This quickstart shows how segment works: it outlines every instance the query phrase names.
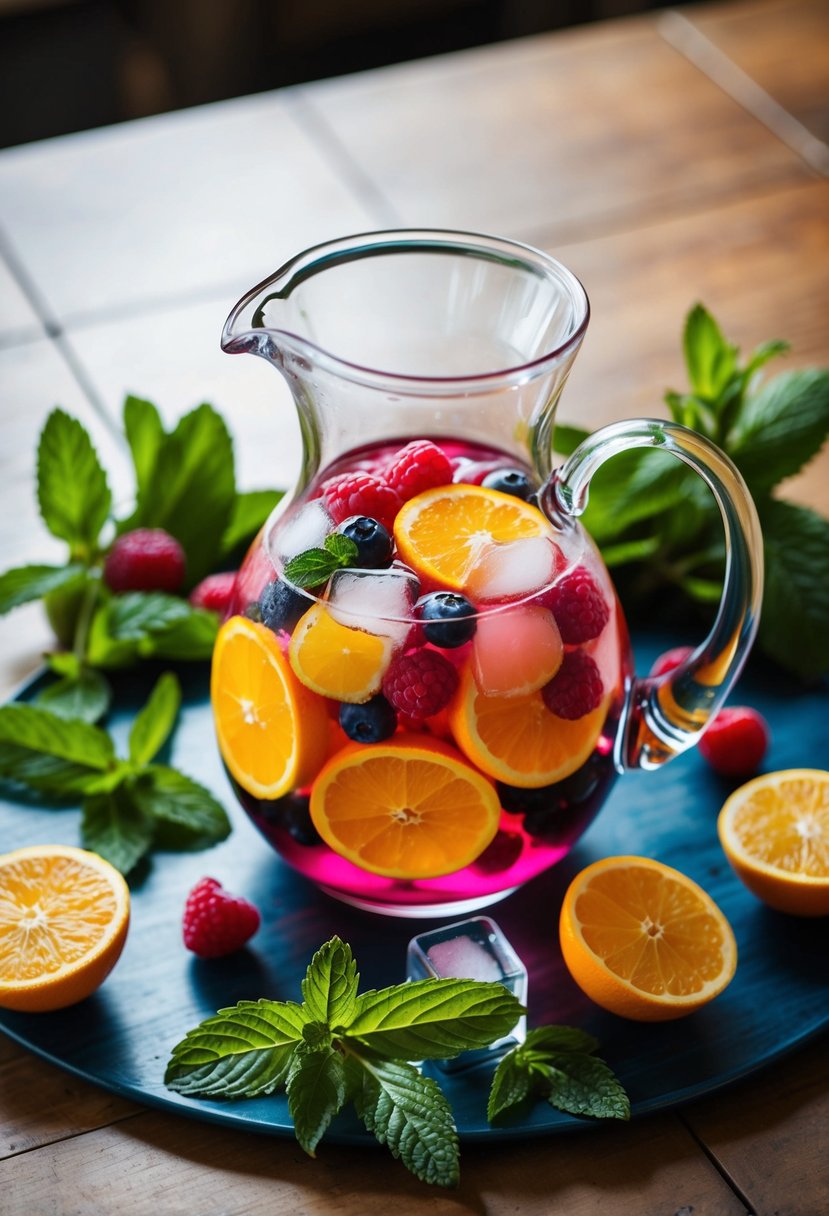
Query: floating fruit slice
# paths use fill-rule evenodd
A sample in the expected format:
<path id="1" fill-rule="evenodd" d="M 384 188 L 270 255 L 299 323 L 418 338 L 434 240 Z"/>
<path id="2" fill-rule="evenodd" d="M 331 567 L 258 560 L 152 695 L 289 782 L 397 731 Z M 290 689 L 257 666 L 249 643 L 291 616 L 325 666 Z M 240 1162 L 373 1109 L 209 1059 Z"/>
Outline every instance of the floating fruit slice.
<path id="1" fill-rule="evenodd" d="M 91 995 L 102 983 L 119 958 L 125 942 L 129 923 L 130 898 L 128 887 L 120 873 L 99 855 L 78 848 L 56 845 L 24 847 L 0 857 L 0 1007 L 29 1012 L 43 1012 L 67 1007 Z"/>
<path id="2" fill-rule="evenodd" d="M 476 859 L 495 837 L 500 817 L 499 799 L 491 783 L 469 766 L 455 749 L 442 742 L 421 736 L 396 735 L 392 741 L 365 747 L 356 743 L 340 751 L 324 768 L 312 787 L 310 809 L 315 828 L 333 850 L 366 871 L 389 877 L 413 880 L 439 876 L 459 870 Z"/>
<path id="3" fill-rule="evenodd" d="M 449 721 L 455 740 L 468 759 L 489 776 L 508 784 L 525 788 L 539 788 L 563 779 L 580 768 L 593 751 L 602 729 L 609 701 L 608 694 L 597 708 L 577 720 L 570 721 L 557 717 L 546 708 L 540 692 L 508 697 L 484 696 L 477 688 L 470 669 L 462 672 L 460 688 L 450 708 Z"/>
<path id="4" fill-rule="evenodd" d="M 736 944 L 730 925 L 712 898 L 687 876 L 657 861 L 639 857 L 611 857 L 588 866 L 574 878 L 563 899 L 559 927 L 562 956 L 574 980 L 591 999 L 614 1014 L 639 1021 L 673 1020 L 696 1010 L 719 994 L 733 978 L 737 960 Z"/>
<path id="5" fill-rule="evenodd" d="M 461 483 L 438 487 L 421 493 L 403 505 L 395 520 L 394 533 L 399 557 L 421 576 L 450 589 L 462 591 L 481 557 L 492 544 L 511 542 L 525 538 L 551 535 L 550 525 L 536 507 L 513 496 L 491 489 Z"/>
<path id="6" fill-rule="evenodd" d="M 804 916 L 829 915 L 829 772 L 823 770 L 793 769 L 764 774 L 741 786 L 726 800 L 718 820 L 718 831 L 722 846 L 733 868 L 748 889 L 770 906 L 781 911 Z"/>
<path id="7" fill-rule="evenodd" d="M 347 626 L 334 619 L 324 605 L 317 604 L 307 611 L 297 624 L 291 639 L 289 657 L 294 672 L 304 685 L 323 696 L 339 701 L 363 704 L 380 690 L 383 677 L 391 661 L 393 650 L 392 639 Z"/>
<path id="8" fill-rule="evenodd" d="M 272 630 L 241 616 L 234 616 L 221 627 L 214 650 L 211 677 L 211 699 L 220 751 L 231 774 L 244 789 L 256 797 L 274 799 L 311 780 L 324 760 L 329 746 L 329 723 L 325 702 L 297 681 Z"/>

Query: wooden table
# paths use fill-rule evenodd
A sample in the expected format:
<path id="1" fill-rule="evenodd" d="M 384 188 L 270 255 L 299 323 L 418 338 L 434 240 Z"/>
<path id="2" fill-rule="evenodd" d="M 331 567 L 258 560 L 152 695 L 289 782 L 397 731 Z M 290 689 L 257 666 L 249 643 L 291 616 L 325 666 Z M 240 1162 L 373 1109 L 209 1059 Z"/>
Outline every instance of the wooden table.
<path id="1" fill-rule="evenodd" d="M 826 362 L 829 342 L 829 8 L 820 0 L 750 2 L 650 14 L 263 95 L 0 153 L 0 411 L 0 565 L 59 558 L 60 550 L 39 527 L 32 493 L 35 438 L 49 409 L 60 403 L 89 426 L 122 496 L 130 493 L 127 463 L 113 426 L 126 390 L 156 400 L 168 420 L 205 398 L 225 412 L 236 431 L 239 479 L 245 488 L 291 482 L 300 445 L 287 390 L 260 360 L 227 360 L 217 348 L 220 325 L 238 294 L 309 244 L 348 232 L 403 225 L 491 230 L 551 249 L 579 274 L 591 295 L 594 321 L 560 408 L 562 418 L 592 426 L 628 415 L 660 414 L 663 389 L 684 386 L 679 342 L 685 311 L 701 298 L 744 349 L 776 335 L 791 340 L 790 367 Z M 292 1142 L 244 1136 L 139 1107 L 74 1079 L 0 1036 L 0 1207 L 4 1213 L 354 1213 L 517 1213 L 818 1216 L 829 1211 L 828 1056 L 820 1043 L 705 1101 L 633 1124 L 518 1145 L 464 1146 L 462 1187 L 455 1193 L 428 1192 L 381 1152 L 324 1145 L 314 1163 Z M 34 668 L 50 634 L 37 607 L 21 609 L 0 624 L 0 685 L 6 695 Z M 787 487 L 789 495 L 829 513 L 829 451 Z"/>

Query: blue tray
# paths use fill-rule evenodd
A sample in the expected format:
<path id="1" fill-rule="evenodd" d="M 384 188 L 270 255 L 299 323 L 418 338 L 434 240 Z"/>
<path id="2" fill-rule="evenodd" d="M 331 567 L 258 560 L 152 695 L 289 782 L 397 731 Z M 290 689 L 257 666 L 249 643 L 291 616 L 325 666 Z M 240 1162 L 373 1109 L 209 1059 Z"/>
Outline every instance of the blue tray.
<path id="1" fill-rule="evenodd" d="M 616 1071 L 630 1095 L 634 1116 L 673 1106 L 730 1084 L 816 1035 L 829 1021 L 826 980 L 817 963 L 825 954 L 826 920 L 802 920 L 770 911 L 748 894 L 731 872 L 715 837 L 716 814 L 733 785 L 716 777 L 693 752 L 652 774 L 632 773 L 618 783 L 594 825 L 566 860 L 491 911 L 529 969 L 529 1025 L 550 1022 L 578 1025 L 598 1036 L 602 1056 Z M 0 1011 L 0 1028 L 19 1043 L 78 1076 L 141 1103 L 259 1133 L 293 1135 L 284 1095 L 233 1102 L 191 1100 L 166 1090 L 162 1077 L 171 1048 L 201 1019 L 244 998 L 299 999 L 299 984 L 311 953 L 335 932 L 352 945 L 361 973 L 361 990 L 403 980 L 408 938 L 440 921 L 390 919 L 352 909 L 320 893 L 280 861 L 236 806 L 214 748 L 205 671 L 183 671 L 185 701 L 169 760 L 216 791 L 230 811 L 235 827 L 230 839 L 207 853 L 156 855 L 133 886 L 132 922 L 124 955 L 97 994 L 72 1009 L 33 1016 Z M 600 857 L 622 853 L 645 854 L 676 866 L 708 890 L 730 920 L 738 941 L 739 963 L 735 980 L 715 1002 L 682 1021 L 653 1026 L 628 1023 L 595 1007 L 577 989 L 562 964 L 557 941 L 557 914 L 566 884 L 581 867 Z M 773 743 L 766 760 L 767 769 L 814 766 L 826 754 L 829 693 L 826 684 L 805 693 L 780 673 L 758 664 L 744 676 L 734 702 L 756 705 L 771 724 Z M 254 901 L 263 913 L 262 927 L 247 949 L 223 960 L 198 961 L 182 947 L 180 923 L 186 892 L 206 873 Z M 453 1106 L 461 1138 L 499 1139 L 556 1133 L 598 1124 L 561 1113 L 541 1102 L 521 1121 L 491 1129 L 485 1115 L 491 1070 L 485 1066 L 439 1078 Z M 2 851 L 37 842 L 79 844 L 79 812 L 0 800 Z M 124 740 L 130 716 L 145 698 L 151 681 L 147 672 L 121 680 L 110 726 Z M 348 1109 L 333 1123 L 329 1137 L 344 1142 L 374 1143 Z M 637 639 L 638 668 L 642 671 L 669 640 Z"/>

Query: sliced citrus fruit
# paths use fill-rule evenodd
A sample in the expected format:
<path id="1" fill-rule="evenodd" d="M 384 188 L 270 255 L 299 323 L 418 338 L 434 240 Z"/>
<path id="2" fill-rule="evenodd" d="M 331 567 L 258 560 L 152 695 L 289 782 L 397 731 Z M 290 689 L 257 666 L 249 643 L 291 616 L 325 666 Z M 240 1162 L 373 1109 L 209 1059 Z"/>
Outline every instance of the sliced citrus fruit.
<path id="1" fill-rule="evenodd" d="M 322 764 L 329 748 L 329 722 L 325 703 L 296 679 L 275 635 L 266 626 L 235 615 L 221 627 L 214 650 L 211 677 L 211 699 L 220 751 L 230 772 L 244 790 L 259 798 L 273 799 L 309 782 Z"/>
<path id="2" fill-rule="evenodd" d="M 98 854 L 60 844 L 23 847 L 0 857 L 0 1007 L 29 1012 L 44 1012 L 67 1007 L 91 995 L 102 983 L 120 957 L 127 936 L 130 906 L 129 889 L 121 874 Z"/>
<path id="3" fill-rule="evenodd" d="M 290 642 L 289 655 L 292 668 L 304 685 L 323 696 L 339 701 L 362 704 L 378 692 L 393 654 L 392 639 L 347 626 L 336 620 L 323 604 L 317 604 L 307 611 L 297 624 Z"/>
<path id="4" fill-rule="evenodd" d="M 494 543 L 505 543 L 531 537 L 551 535 L 550 524 L 536 507 L 513 496 L 483 487 L 459 483 L 427 490 L 406 502 L 395 517 L 394 534 L 399 557 L 424 577 L 449 588 L 463 590 L 483 555 Z"/>
<path id="5" fill-rule="evenodd" d="M 477 688 L 471 669 L 467 668 L 461 674 L 460 686 L 449 710 L 450 725 L 457 745 L 468 759 L 490 777 L 523 788 L 539 788 L 565 778 L 578 769 L 588 759 L 599 738 L 609 703 L 609 693 L 592 712 L 576 720 L 565 720 L 550 713 L 538 691 L 522 696 L 484 696 Z"/>
<path id="6" fill-rule="evenodd" d="M 388 742 L 365 747 L 357 743 L 345 748 L 328 762 L 313 785 L 310 803 L 311 817 L 318 832 L 333 850 L 366 871 L 389 877 L 414 880 L 435 877 L 459 870 L 477 858 L 495 837 L 500 817 L 499 799 L 491 783 L 469 766 L 454 748 L 438 740 L 400 734 Z"/>
<path id="7" fill-rule="evenodd" d="M 685 1016 L 709 1002 L 727 986 L 734 974 L 737 960 L 736 942 L 729 923 L 711 897 L 686 875 L 658 861 L 634 856 L 611 857 L 588 866 L 574 878 L 565 895 L 560 916 L 560 941 L 564 960 L 574 980 L 591 999 L 612 1013 L 638 1021 L 663 1021 Z"/>
<path id="8" fill-rule="evenodd" d="M 722 846 L 735 872 L 749 890 L 770 906 L 781 911 L 804 916 L 829 915 L 829 772 L 824 770 L 794 769 L 764 774 L 741 786 L 726 800 L 718 820 L 718 832 Z"/>

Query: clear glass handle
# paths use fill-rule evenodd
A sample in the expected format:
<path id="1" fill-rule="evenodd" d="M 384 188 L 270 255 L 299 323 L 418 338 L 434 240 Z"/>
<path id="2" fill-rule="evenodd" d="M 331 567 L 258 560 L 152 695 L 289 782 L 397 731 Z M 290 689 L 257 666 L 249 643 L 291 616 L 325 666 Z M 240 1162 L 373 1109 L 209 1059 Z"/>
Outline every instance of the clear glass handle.
<path id="1" fill-rule="evenodd" d="M 710 717 L 719 709 L 743 666 L 758 626 L 763 584 L 762 534 L 754 503 L 739 471 L 720 449 L 695 431 L 670 422 L 653 419 L 637 419 L 608 425 L 587 438 L 554 474 L 545 494 L 554 510 L 576 517 L 586 509 L 591 478 L 601 465 L 616 454 L 635 447 L 654 447 L 671 453 L 694 469 L 709 486 L 719 507 L 724 527 L 726 560 L 723 590 L 717 617 L 707 638 L 681 666 L 659 678 L 636 678 L 631 687 L 621 759 L 628 768 L 653 769 L 694 745 Z"/>

